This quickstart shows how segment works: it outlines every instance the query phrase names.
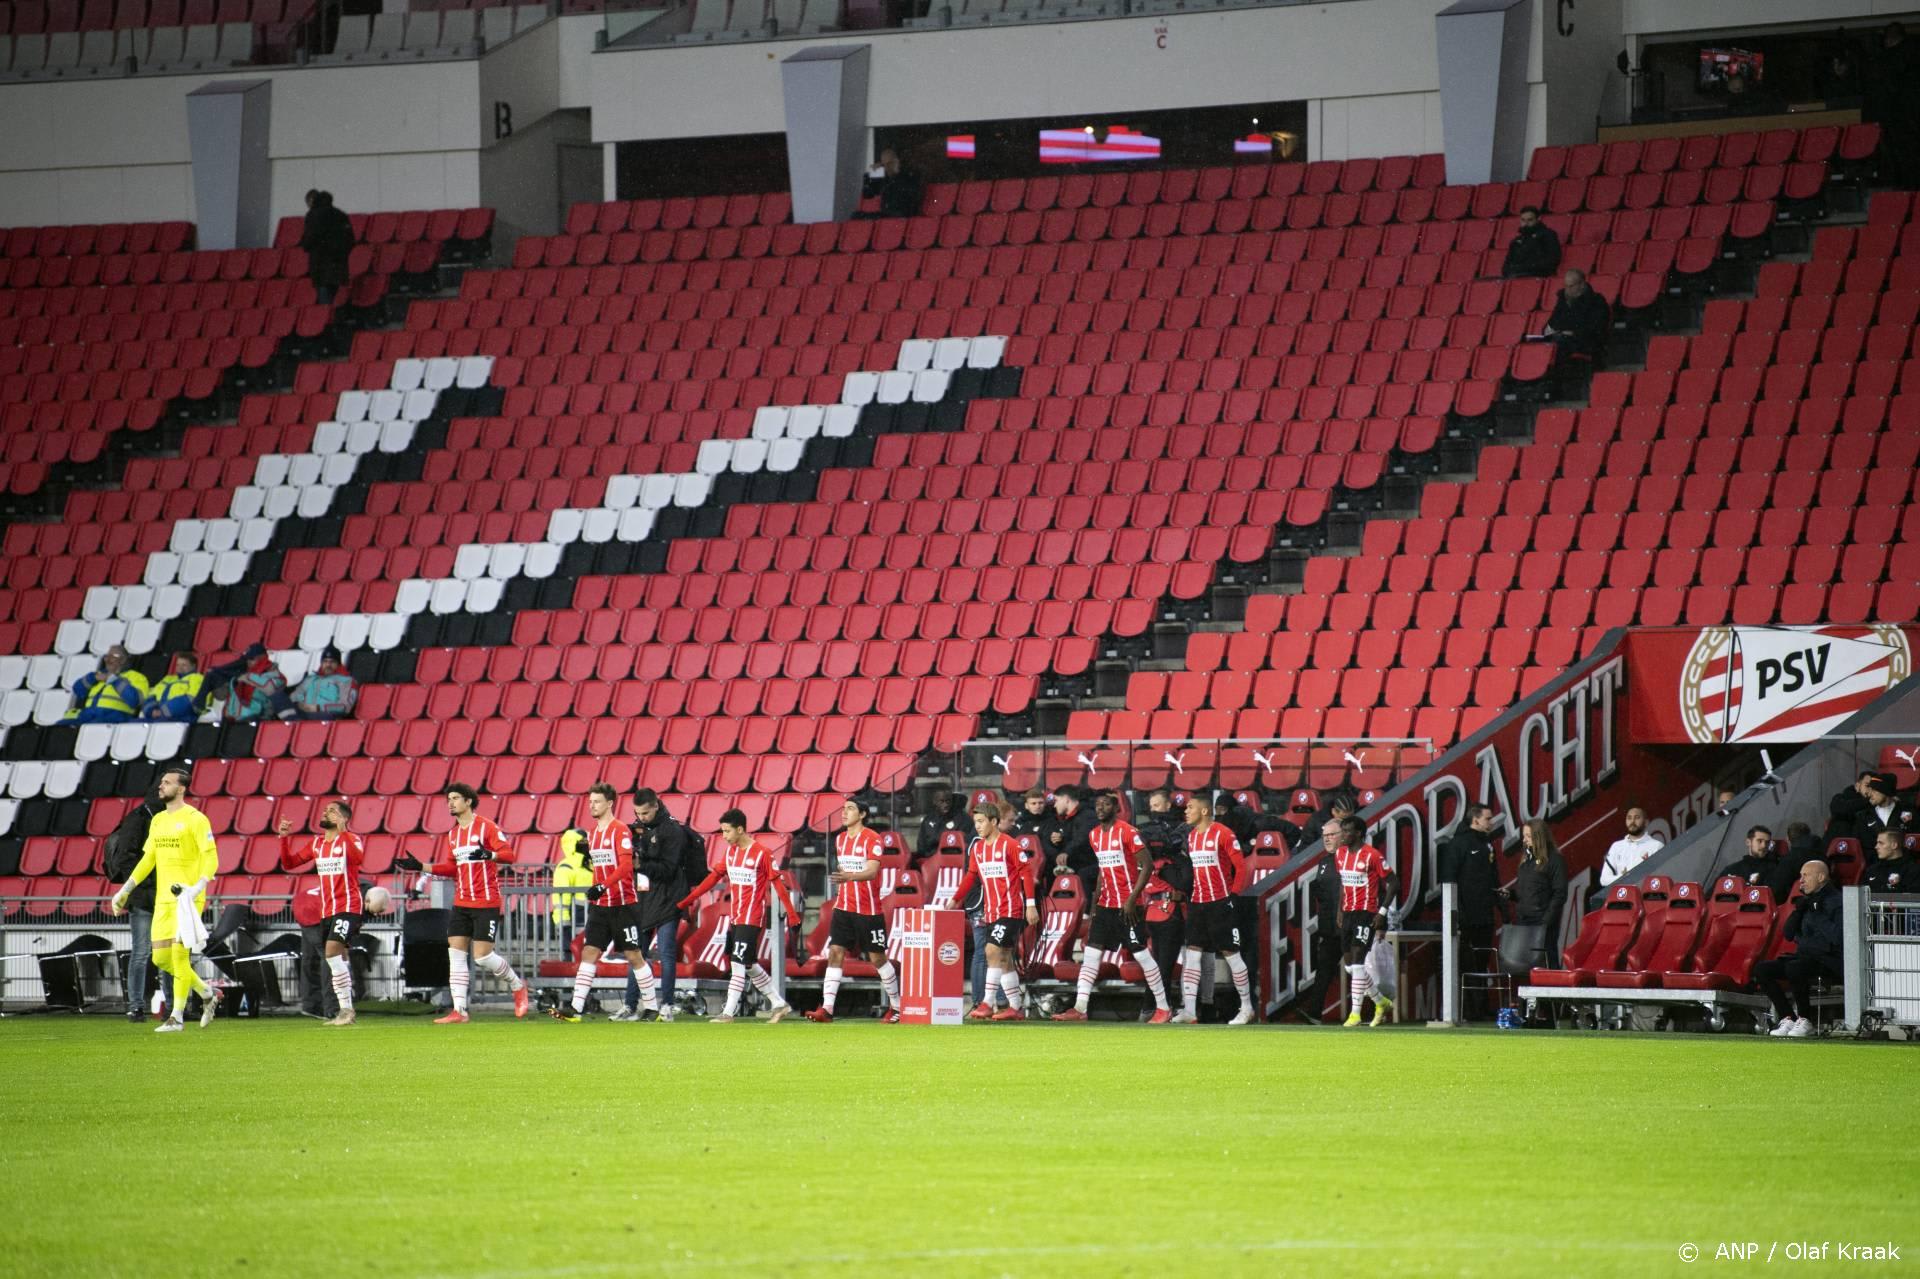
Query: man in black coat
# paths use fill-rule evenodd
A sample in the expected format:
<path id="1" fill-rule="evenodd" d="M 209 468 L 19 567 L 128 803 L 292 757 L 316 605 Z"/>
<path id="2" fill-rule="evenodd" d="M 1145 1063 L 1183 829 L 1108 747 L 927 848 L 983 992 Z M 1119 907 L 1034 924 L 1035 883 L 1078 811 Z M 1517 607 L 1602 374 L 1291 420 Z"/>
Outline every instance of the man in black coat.
<path id="1" fill-rule="evenodd" d="M 1460 972 L 1484 972 L 1493 949 L 1497 912 L 1499 877 L 1491 834 L 1494 824 L 1493 810 L 1483 803 L 1468 804 L 1461 822 L 1438 849 L 1438 882 L 1456 884 L 1456 915 L 1461 945 Z M 1467 987 L 1472 1003 L 1463 1002 L 1462 1011 L 1465 1020 L 1484 1016 L 1485 986 Z"/>
<path id="2" fill-rule="evenodd" d="M 1043 846 L 1048 854 L 1048 870 L 1042 878 L 1044 889 L 1060 872 L 1079 875 L 1090 894 L 1098 871 L 1098 861 L 1090 843 L 1095 824 L 1094 815 L 1086 804 L 1082 787 L 1069 785 L 1056 789 L 1054 800 L 1055 825 L 1045 833 Z"/>
<path id="3" fill-rule="evenodd" d="M 151 876 L 133 890 L 127 901 L 131 931 L 131 939 L 125 977 L 127 996 L 127 1019 L 131 1022 L 144 1022 L 148 1016 L 148 980 L 153 971 L 151 964 L 151 931 L 155 902 L 154 882 Z M 115 883 L 127 882 L 142 857 L 151 819 L 162 807 L 157 798 L 150 795 L 130 809 L 114 832 L 107 839 L 104 851 L 104 872 Z"/>
<path id="4" fill-rule="evenodd" d="M 965 795 L 955 795 L 952 786 L 940 782 L 929 789 L 927 811 L 921 822 L 917 839 L 916 856 L 921 859 L 932 856 L 938 851 L 942 835 L 950 831 L 961 833 L 964 840 L 970 843 L 975 834 Z"/>
<path id="5" fill-rule="evenodd" d="M 1148 797 L 1146 811 L 1140 814 L 1135 824 L 1142 838 L 1157 861 L 1176 854 L 1183 854 L 1186 846 L 1186 827 L 1181 815 L 1173 809 L 1169 792 L 1163 789 L 1151 792 Z"/>
<path id="6" fill-rule="evenodd" d="M 1736 877 L 1750 886 L 1765 886 L 1771 890 L 1776 905 L 1785 903 L 1789 898 L 1801 864 L 1774 852 L 1772 831 L 1764 825 L 1754 825 L 1746 833 L 1746 855 L 1727 866 L 1719 875 Z"/>
<path id="7" fill-rule="evenodd" d="M 880 207 L 878 213 L 858 215 L 867 218 L 915 217 L 920 214 L 923 196 L 923 186 L 919 176 L 904 168 L 896 152 L 889 148 L 881 150 L 877 164 L 867 172 L 863 185 L 863 198 L 879 197 Z"/>
<path id="8" fill-rule="evenodd" d="M 1506 252 L 1502 273 L 1505 278 L 1542 278 L 1552 276 L 1559 267 L 1562 250 L 1558 234 L 1542 221 L 1538 207 L 1528 206 L 1520 211 L 1518 229 Z"/>
<path id="9" fill-rule="evenodd" d="M 1752 973 L 1756 988 L 1771 1000 L 1779 1023 L 1772 1033 L 1773 1037 L 1809 1037 L 1812 1033 L 1810 985 L 1815 976 L 1837 981 L 1842 975 L 1841 961 L 1844 929 L 1839 888 L 1830 879 L 1827 864 L 1815 859 L 1804 866 L 1799 877 L 1804 894 L 1783 929 L 1784 938 L 1796 944 L 1794 953 L 1757 963 Z"/>
<path id="10" fill-rule="evenodd" d="M 1912 800 L 1903 799 L 1897 792 L 1897 779 L 1890 774 L 1875 772 L 1865 775 L 1860 784 L 1862 802 L 1854 811 L 1851 833 L 1859 842 L 1863 851 L 1873 848 L 1878 833 L 1889 830 L 1898 835 L 1912 834 L 1917 826 Z"/>
<path id="11" fill-rule="evenodd" d="M 308 254 L 309 272 L 318 303 L 331 304 L 339 288 L 347 284 L 350 254 L 356 242 L 350 218 L 334 206 L 331 193 L 319 190 L 309 190 L 306 197 L 308 206 L 300 246 Z"/>
<path id="12" fill-rule="evenodd" d="M 1546 335 L 1552 339 L 1561 360 L 1577 355 L 1590 359 L 1597 365 L 1603 357 L 1611 324 L 1610 304 L 1589 286 L 1585 273 L 1577 269 L 1569 269 L 1564 275 L 1562 288 L 1545 330 Z"/>
<path id="13" fill-rule="evenodd" d="M 656 792 L 642 787 L 632 794 L 634 863 L 639 891 L 636 909 L 641 927 L 642 946 L 661 967 L 658 991 L 660 1020 L 671 1021 L 675 1015 L 673 1000 L 677 959 L 677 932 L 680 921 L 679 902 L 691 886 L 705 878 L 705 846 L 683 825 L 673 818 Z M 630 971 L 623 1010 L 615 1020 L 650 1020 L 649 1011 L 642 1012 L 639 983 Z M 688 872 L 697 865 L 700 874 L 690 880 Z"/>

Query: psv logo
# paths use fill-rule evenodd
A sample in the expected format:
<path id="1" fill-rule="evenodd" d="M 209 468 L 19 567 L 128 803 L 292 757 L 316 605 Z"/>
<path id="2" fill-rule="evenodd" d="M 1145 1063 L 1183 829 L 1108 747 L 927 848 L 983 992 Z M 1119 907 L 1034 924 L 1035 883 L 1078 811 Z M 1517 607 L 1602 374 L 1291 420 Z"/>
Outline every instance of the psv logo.
<path id="1" fill-rule="evenodd" d="M 952 966 L 960 963 L 961 951 L 957 943 L 949 941 L 943 943 L 938 949 L 938 960 L 942 965 Z"/>

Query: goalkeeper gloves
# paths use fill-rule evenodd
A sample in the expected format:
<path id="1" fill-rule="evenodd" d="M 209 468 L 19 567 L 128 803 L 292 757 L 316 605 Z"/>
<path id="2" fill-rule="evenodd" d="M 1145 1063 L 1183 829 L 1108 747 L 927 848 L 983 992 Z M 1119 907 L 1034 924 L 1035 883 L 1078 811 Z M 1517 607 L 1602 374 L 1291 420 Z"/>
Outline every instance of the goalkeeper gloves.
<path id="1" fill-rule="evenodd" d="M 467 859 L 469 863 L 489 862 L 494 860 L 494 854 L 491 850 L 483 848 L 476 848 L 469 855 Z"/>
<path id="2" fill-rule="evenodd" d="M 588 888 L 585 894 L 589 901 L 597 902 L 605 896 L 607 891 L 605 887 L 599 884 L 595 884 Z"/>
<path id="3" fill-rule="evenodd" d="M 393 864 L 400 869 L 406 871 L 418 871 L 423 869 L 423 864 L 411 854 L 404 852 L 395 857 Z"/>

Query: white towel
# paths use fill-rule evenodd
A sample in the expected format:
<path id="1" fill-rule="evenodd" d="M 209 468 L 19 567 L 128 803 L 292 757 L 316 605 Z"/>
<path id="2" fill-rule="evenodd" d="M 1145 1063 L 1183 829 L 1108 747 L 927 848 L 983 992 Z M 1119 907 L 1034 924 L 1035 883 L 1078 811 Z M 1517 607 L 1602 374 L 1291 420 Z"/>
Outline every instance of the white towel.
<path id="1" fill-rule="evenodd" d="M 1397 974 L 1392 947 L 1388 941 L 1382 938 L 1375 942 L 1366 955 L 1364 963 L 1368 973 L 1378 991 L 1389 999 L 1398 999 Z"/>
<path id="2" fill-rule="evenodd" d="M 196 897 L 183 893 L 179 900 L 176 916 L 176 941 L 195 955 L 203 952 L 209 936 L 209 932 L 198 910 L 194 908 Z"/>

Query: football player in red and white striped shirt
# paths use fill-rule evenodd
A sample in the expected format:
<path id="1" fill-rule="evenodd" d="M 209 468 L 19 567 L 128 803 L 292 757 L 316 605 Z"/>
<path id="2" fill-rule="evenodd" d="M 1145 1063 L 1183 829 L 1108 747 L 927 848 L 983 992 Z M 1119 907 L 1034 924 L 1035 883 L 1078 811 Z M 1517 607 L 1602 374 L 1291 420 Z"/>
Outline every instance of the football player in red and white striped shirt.
<path id="1" fill-rule="evenodd" d="M 1382 1025 L 1393 1002 L 1374 983 L 1366 962 L 1370 951 L 1387 927 L 1386 906 L 1398 896 L 1398 880 L 1381 851 L 1366 843 L 1366 823 L 1355 815 L 1328 822 L 1323 829 L 1323 839 L 1332 850 L 1341 883 L 1341 930 L 1350 983 L 1350 1013 L 1343 1024 L 1348 1028 L 1361 1025 L 1361 1004 L 1370 993 L 1376 1004 L 1372 1026 Z"/>
<path id="2" fill-rule="evenodd" d="M 849 951 L 863 952 L 879 973 L 890 1008 L 883 1021 L 899 1022 L 899 972 L 886 955 L 887 933 L 880 903 L 880 878 L 884 848 L 881 836 L 866 825 L 865 807 L 851 799 L 842 806 L 844 830 L 836 839 L 834 867 L 829 880 L 837 886 L 829 927 L 829 943 L 821 1006 L 806 1013 L 810 1021 L 830 1023 L 843 974 L 844 958 Z"/>
<path id="3" fill-rule="evenodd" d="M 431 874 L 456 880 L 454 908 L 450 916 L 448 937 L 452 1011 L 434 1022 L 442 1025 L 468 1022 L 469 952 L 472 964 L 507 981 L 513 993 L 516 1018 L 525 1018 L 530 1003 L 526 984 L 495 949 L 500 933 L 502 902 L 497 865 L 518 860 L 497 824 L 475 812 L 477 791 L 465 783 L 450 785 L 445 798 L 454 824 L 441 841 L 439 852 L 429 869 Z"/>
<path id="4" fill-rule="evenodd" d="M 290 875 L 312 865 L 318 878 L 320 925 L 323 932 L 325 960 L 338 1004 L 338 1014 L 324 1025 L 339 1027 L 355 1024 L 348 943 L 360 928 L 364 907 L 359 881 L 365 853 L 359 837 L 347 831 L 352 811 L 347 801 L 335 799 L 324 806 L 318 821 L 321 833 L 298 843 L 293 837 L 292 819 L 283 817 L 276 828 L 281 840 L 280 867 Z"/>
<path id="5" fill-rule="evenodd" d="M 1136 827 L 1119 819 L 1119 798 L 1108 790 L 1095 796 L 1093 807 L 1096 823 L 1087 836 L 1098 863 L 1099 877 L 1096 899 L 1083 950 L 1074 1009 L 1055 1014 L 1054 1021 L 1085 1021 L 1098 970 L 1109 953 L 1118 966 L 1125 951 L 1133 953 L 1157 1006 L 1150 1024 L 1166 1024 L 1172 1017 L 1161 971 L 1152 952 L 1150 940 L 1141 917 L 1141 896 L 1152 869 L 1152 858 Z"/>
<path id="6" fill-rule="evenodd" d="M 631 830 L 613 817 L 617 791 L 604 781 L 591 787 L 587 798 L 591 821 L 584 850 L 593 875 L 593 883 L 585 892 L 589 902 L 581 955 L 577 966 L 571 1004 L 557 1004 L 549 1013 L 557 1020 L 574 1023 L 582 1020 L 595 977 L 597 961 L 610 946 L 617 945 L 630 965 L 645 1007 L 658 1012 L 654 975 L 644 953 L 643 933 L 639 916 Z"/>
<path id="7" fill-rule="evenodd" d="M 1250 971 L 1239 953 L 1242 945 L 1235 898 L 1245 861 L 1237 839 L 1227 826 L 1214 821 L 1211 800 L 1196 794 L 1188 799 L 1185 814 L 1188 825 L 1187 855 L 1193 870 L 1193 888 L 1187 909 L 1185 946 L 1182 952 L 1182 1012 L 1171 1019 L 1175 1024 L 1195 1023 L 1203 954 L 1218 953 L 1225 960 L 1240 998 L 1240 1008 L 1228 1025 L 1247 1025 L 1253 1018 Z"/>
<path id="8" fill-rule="evenodd" d="M 728 940 L 729 984 L 725 1008 L 712 1022 L 733 1022 L 748 979 L 771 1004 L 768 1024 L 780 1022 L 792 1009 L 776 991 L 770 974 L 757 962 L 771 893 L 777 893 L 789 921 L 797 927 L 803 913 L 789 893 L 785 881 L 775 872 L 771 853 L 748 834 L 744 812 L 730 808 L 719 817 L 720 832 L 727 847 L 722 866 L 716 868 L 678 904 L 684 912 L 724 878 L 730 885 L 729 932 Z"/>
<path id="9" fill-rule="evenodd" d="M 1032 899 L 1039 858 L 1023 866 L 1019 847 L 1012 838 L 1000 832 L 1000 811 L 995 804 L 979 804 L 972 813 L 977 837 L 969 847 L 967 865 L 953 896 L 956 902 L 964 900 L 973 883 L 980 882 L 984 896 L 982 917 L 986 924 L 986 997 L 968 1014 L 972 1020 L 1025 1021 L 1023 992 L 1018 972 L 1018 951 L 1025 928 L 1039 921 L 1038 909 Z M 991 1004 L 996 989 L 1003 990 L 1009 1007 L 996 1012 Z"/>

